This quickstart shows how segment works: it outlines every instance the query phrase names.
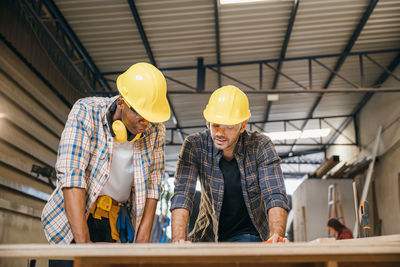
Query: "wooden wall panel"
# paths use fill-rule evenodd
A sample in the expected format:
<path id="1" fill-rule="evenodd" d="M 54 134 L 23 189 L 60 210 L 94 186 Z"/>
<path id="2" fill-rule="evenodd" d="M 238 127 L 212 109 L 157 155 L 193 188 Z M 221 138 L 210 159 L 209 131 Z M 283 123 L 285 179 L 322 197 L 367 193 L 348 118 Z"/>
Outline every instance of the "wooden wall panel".
<path id="1" fill-rule="evenodd" d="M 2 0 L 0 3 L 0 30 L 1 34 L 10 46 L 11 45 L 17 52 L 18 58 L 22 58 L 21 62 L 25 60 L 25 61 L 29 62 L 29 69 L 32 68 L 44 79 L 55 88 L 60 95 L 71 105 L 78 99 L 86 95 L 81 92 L 82 88 L 74 87 L 71 81 L 65 77 L 65 73 L 59 69 L 55 63 L 50 58 L 44 47 L 43 43 L 38 38 L 37 33 L 33 32 L 32 28 L 26 20 L 23 12 L 21 12 L 20 1 L 10 0 Z M 19 66 L 16 70 L 20 69 L 24 72 Z"/>
<path id="2" fill-rule="evenodd" d="M 18 107 L 34 117 L 38 120 L 44 122 L 48 125 L 48 129 L 52 131 L 55 134 L 60 136 L 62 131 L 64 127 L 62 123 L 58 120 L 50 113 L 46 110 L 36 101 L 30 96 L 20 87 L 15 83 L 9 79 L 5 74 L 0 72 L 0 86 L 2 89 L 2 94 L 9 98 L 13 100 L 12 102 L 19 106 Z"/>
<path id="3" fill-rule="evenodd" d="M 22 194 L 18 194 L 15 192 L 6 188 L 7 187 L 0 187 L 0 199 L 4 199 L 13 203 L 15 203 L 19 205 L 24 205 L 28 207 L 30 207 L 35 210 L 35 214 L 41 213 L 45 204 L 46 203 L 42 200 L 36 199 L 27 195 Z M 41 234 L 43 234 L 42 232 L 41 230 Z"/>
<path id="4" fill-rule="evenodd" d="M 0 179 L 3 181 L 7 179 L 7 177 L 13 177 L 12 181 L 15 186 L 17 187 L 21 185 L 44 193 L 51 194 L 53 190 L 46 184 L 44 183 L 40 180 L 32 177 L 21 172 L 16 172 L 14 169 L 3 164 L 0 164 Z"/>
<path id="5" fill-rule="evenodd" d="M 50 166 L 55 166 L 57 153 L 54 151 L 47 148 L 46 146 L 29 136 L 24 133 L 14 125 L 9 122 L 10 121 L 4 120 L 0 120 L 0 139 L 1 139 L 10 144 L 25 152 L 40 161 Z"/>
<path id="6" fill-rule="evenodd" d="M 50 58 L 44 48 L 18 8 L 19 1 L 6 0 L 0 2 L 0 230 L 0 243 L 47 243 L 40 220 L 40 215 L 47 199 L 53 191 L 47 178 L 31 173 L 32 165 L 37 165 L 43 167 L 55 167 L 59 140 L 69 113 L 70 107 L 78 98 L 82 97 L 81 88 L 74 88 L 70 82 Z M 4 263 L 1 258 L 0 266 L 21 266 L 22 261 L 11 260 Z"/>
<path id="7" fill-rule="evenodd" d="M 11 121 L 20 128 L 27 132 L 35 138 L 40 141 L 49 148 L 53 151 L 57 152 L 59 141 L 60 135 L 57 135 L 49 131 L 47 128 L 46 122 L 37 121 L 31 114 L 28 114 L 21 109 L 15 104 L 10 101 L 6 98 L 0 93 L 0 113 L 6 114 L 4 119 Z M 43 127 L 46 126 L 46 128 Z"/>
<path id="8" fill-rule="evenodd" d="M 34 98 L 40 103 L 48 109 L 51 114 L 57 118 L 61 123 L 65 123 L 69 112 L 69 108 L 55 95 L 53 93 L 49 93 L 49 88 L 11 51 L 4 43 L 0 42 L 0 68 L 10 76 L 14 81 L 18 81 L 18 84 L 28 92 Z"/>
<path id="9" fill-rule="evenodd" d="M 43 167 L 43 163 L 30 156 L 23 151 L 22 151 L 3 141 L 0 141 L 0 151 L 3 153 L 0 153 L 0 163 L 3 163 L 14 168 L 15 169 L 28 175 L 32 175 L 31 174 L 32 165 L 37 165 Z"/>

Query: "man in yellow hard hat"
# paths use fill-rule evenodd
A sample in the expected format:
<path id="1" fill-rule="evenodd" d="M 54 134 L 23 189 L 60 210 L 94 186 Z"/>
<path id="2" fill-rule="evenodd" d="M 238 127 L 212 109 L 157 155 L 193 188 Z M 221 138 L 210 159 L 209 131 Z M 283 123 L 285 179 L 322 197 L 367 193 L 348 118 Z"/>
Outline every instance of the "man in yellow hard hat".
<path id="1" fill-rule="evenodd" d="M 279 158 L 270 139 L 265 135 L 255 132 L 246 132 L 247 121 L 250 117 L 248 97 L 239 88 L 232 86 L 224 86 L 213 92 L 203 113 L 206 120 L 208 129 L 189 136 L 185 140 L 180 153 L 176 170 L 174 195 L 171 201 L 172 221 L 172 242 L 200 241 L 217 242 L 256 242 L 267 241 L 276 242 L 284 239 L 288 204 Z M 201 202 L 197 219 L 193 230 L 187 238 L 187 225 L 190 213 L 193 207 L 193 198 L 195 191 L 198 176 L 201 186 Z"/>
<path id="2" fill-rule="evenodd" d="M 42 214 L 42 222 L 47 239 L 51 243 L 68 244 L 72 242 L 79 243 L 102 242 L 149 242 L 157 202 L 161 192 L 161 182 L 164 172 L 165 127 L 162 123 L 170 118 L 170 110 L 166 95 L 166 80 L 160 71 L 149 63 L 138 63 L 132 66 L 117 78 L 117 85 L 120 95 L 111 98 L 91 97 L 80 99 L 74 105 L 70 113 L 60 141 L 56 168 L 58 181 L 57 186 L 45 207 Z"/>

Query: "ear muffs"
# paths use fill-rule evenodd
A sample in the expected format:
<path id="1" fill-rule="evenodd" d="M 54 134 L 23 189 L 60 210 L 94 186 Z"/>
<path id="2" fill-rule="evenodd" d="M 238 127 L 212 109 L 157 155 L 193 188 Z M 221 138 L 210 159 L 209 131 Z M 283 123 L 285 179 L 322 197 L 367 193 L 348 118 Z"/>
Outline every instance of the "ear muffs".
<path id="1" fill-rule="evenodd" d="M 117 104 L 116 100 L 110 107 L 108 112 L 107 113 L 106 118 L 107 116 L 108 125 L 111 125 L 109 129 L 110 129 L 111 134 L 117 142 L 122 143 L 127 142 L 125 141 L 133 142 L 137 140 L 141 137 L 142 133 L 137 134 L 135 135 L 129 132 L 126 128 L 122 120 L 115 120 L 111 126 L 113 112 L 115 112 Z"/>
<path id="2" fill-rule="evenodd" d="M 128 141 L 132 143 L 140 138 L 142 133 L 137 134 L 135 135 L 131 133 L 128 131 L 127 130 L 122 120 L 115 120 L 112 125 L 112 131 L 114 134 L 115 135 L 114 138 L 117 142 L 122 143 Z"/>

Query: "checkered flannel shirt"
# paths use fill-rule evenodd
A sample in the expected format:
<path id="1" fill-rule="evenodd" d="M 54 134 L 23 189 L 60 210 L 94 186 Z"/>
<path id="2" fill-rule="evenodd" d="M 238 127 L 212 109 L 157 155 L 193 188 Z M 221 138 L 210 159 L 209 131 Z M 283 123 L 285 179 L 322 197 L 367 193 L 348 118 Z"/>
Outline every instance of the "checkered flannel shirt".
<path id="1" fill-rule="evenodd" d="M 56 166 L 57 176 L 57 185 L 42 213 L 42 223 L 46 237 L 50 243 L 59 243 L 68 244 L 74 239 L 66 216 L 62 188 L 67 187 L 85 188 L 87 198 L 86 203 L 86 216 L 108 180 L 113 152 L 113 145 L 114 141 L 109 130 L 106 114 L 111 105 L 118 97 L 108 98 L 91 97 L 77 100 L 70 113 L 60 141 Z M 163 124 L 150 124 L 140 139 L 132 143 L 134 151 L 133 159 L 134 171 L 134 181 L 129 201 L 132 205 L 132 224 L 137 233 L 143 214 L 145 203 L 147 198 L 159 199 L 161 192 L 161 182 L 164 172 L 165 128 Z"/>
<path id="2" fill-rule="evenodd" d="M 343 228 L 341 232 L 338 235 L 336 239 L 338 240 L 345 239 L 353 239 L 352 231 L 351 230 L 347 228 Z"/>
<path id="3" fill-rule="evenodd" d="M 197 220 L 194 229 L 188 237 L 193 241 L 218 241 L 218 223 L 222 205 L 224 190 L 224 178 L 219 166 L 219 162 L 222 156 L 222 151 L 216 149 L 213 143 L 209 129 L 199 133 L 194 134 L 186 138 L 179 156 L 175 178 L 175 186 L 174 195 L 171 202 L 171 210 L 182 208 L 192 211 L 193 205 L 193 199 L 195 191 L 197 178 L 198 176 L 201 184 L 202 197 Z M 245 131 L 240 136 L 234 152 L 234 156 L 238 164 L 240 173 L 244 200 L 251 219 L 262 240 L 267 240 L 269 232 L 267 211 L 273 207 L 281 207 L 288 211 L 288 202 L 279 158 L 270 139 L 264 135 L 256 132 L 252 133 Z"/>

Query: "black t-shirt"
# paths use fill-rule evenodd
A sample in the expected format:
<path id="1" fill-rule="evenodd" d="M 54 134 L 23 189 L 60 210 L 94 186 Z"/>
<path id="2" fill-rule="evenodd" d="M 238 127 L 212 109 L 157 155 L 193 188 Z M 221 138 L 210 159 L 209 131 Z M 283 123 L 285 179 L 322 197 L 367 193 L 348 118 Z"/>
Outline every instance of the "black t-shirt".
<path id="1" fill-rule="evenodd" d="M 248 234 L 259 235 L 252 222 L 247 210 L 243 197 L 241 181 L 238 165 L 235 159 L 228 161 L 222 157 L 219 164 L 221 170 L 224 178 L 224 196 L 219 221 L 219 226 L 218 233 L 219 241 L 223 241 L 232 237 L 243 234 Z"/>

